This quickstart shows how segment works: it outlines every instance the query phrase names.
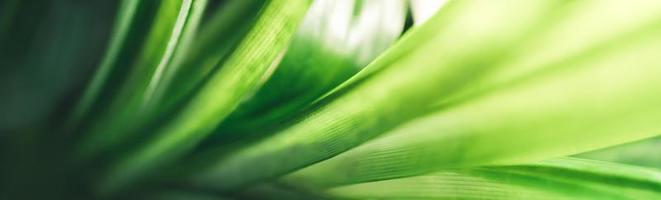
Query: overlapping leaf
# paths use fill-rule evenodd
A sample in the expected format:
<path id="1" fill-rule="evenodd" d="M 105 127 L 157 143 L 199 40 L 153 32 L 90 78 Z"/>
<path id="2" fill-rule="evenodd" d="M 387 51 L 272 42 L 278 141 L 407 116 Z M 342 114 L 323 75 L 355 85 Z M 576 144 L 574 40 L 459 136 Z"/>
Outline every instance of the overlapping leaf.
<path id="1" fill-rule="evenodd" d="M 261 86 L 263 77 L 276 66 L 308 5 L 309 1 L 282 1 L 276 0 L 268 3 L 260 13 L 260 17 L 246 37 L 223 65 L 202 87 L 192 98 L 181 113 L 165 126 L 159 129 L 156 137 L 143 145 L 135 152 L 122 159 L 119 164 L 112 168 L 107 176 L 107 180 L 102 187 L 107 190 L 113 190 L 117 187 L 122 187 L 158 166 L 172 161 L 193 148 L 196 144 L 207 136 L 219 122 L 223 120 L 239 103 L 243 96 Z"/>
<path id="2" fill-rule="evenodd" d="M 447 5 L 446 10 L 422 26 L 409 32 L 394 48 L 400 48 L 387 53 L 382 57 L 371 64 L 376 68 L 387 64 L 378 73 L 361 82 L 354 85 L 332 101 L 310 114 L 305 119 L 275 135 L 247 148 L 240 150 L 221 160 L 208 172 L 195 177 L 193 182 L 200 185 L 210 186 L 220 189 L 231 189 L 257 180 L 277 176 L 336 155 L 372 138 L 394 127 L 403 122 L 426 113 L 433 102 L 445 93 L 457 89 L 461 83 L 473 77 L 477 71 L 489 69 L 489 64 L 506 55 L 509 45 L 524 38 L 526 34 L 536 28 L 540 20 L 546 17 L 558 2 L 542 1 L 517 1 L 517 10 L 509 5 L 479 1 L 463 1 Z M 428 56 L 430 52 L 444 52 L 432 57 Z"/>
<path id="3" fill-rule="evenodd" d="M 579 157 L 657 167 L 659 162 L 652 154 L 658 146 L 661 93 L 656 92 L 661 86 L 661 36 L 661 2 L 653 1 L 586 0 L 582 1 L 516 0 L 502 2 L 482 0 L 438 1 L 319 0 L 312 3 L 308 0 L 158 1 L 124 0 L 120 4 L 106 53 L 75 106 L 63 130 L 52 129 L 65 118 L 33 124 L 18 134 L 2 137 L 1 170 L 11 185 L 3 183 L 0 197 L 73 197 L 88 198 L 189 199 L 245 198 L 252 199 L 449 199 L 661 199 L 661 176 L 658 170 L 575 158 Z M 25 68 L 0 68 L 11 88 L 21 78 L 13 76 L 36 69 L 67 68 L 96 59 L 94 51 L 81 52 L 97 34 L 84 34 L 92 19 L 76 17 L 94 12 L 71 1 L 36 3 L 32 1 L 1 1 L 0 36 L 3 64 Z M 43 102 L 56 100 L 48 96 L 64 91 L 58 70 L 51 87 L 29 88 L 25 95 L 45 90 L 44 98 L 21 102 L 36 107 L 0 123 L 1 130 L 38 113 L 53 112 L 56 118 L 69 108 L 47 111 Z M 641 142 L 583 154 L 575 154 L 640 140 Z M 7 107 L 26 97 L 9 95 Z M 48 80 L 50 74 L 35 71 L 38 80 Z M 574 158 L 548 159 L 572 154 Z M 403 28 L 410 27 L 399 39 Z M 29 46 L 20 38 L 31 40 Z"/>
<path id="4" fill-rule="evenodd" d="M 439 171 L 419 176 L 366 183 L 335 187 L 327 191 L 336 197 L 354 199 L 490 199 L 655 199 L 661 197 L 661 172 L 654 170 L 611 163 L 586 160 L 564 158 L 523 165 L 498 167 L 486 167 Z"/>

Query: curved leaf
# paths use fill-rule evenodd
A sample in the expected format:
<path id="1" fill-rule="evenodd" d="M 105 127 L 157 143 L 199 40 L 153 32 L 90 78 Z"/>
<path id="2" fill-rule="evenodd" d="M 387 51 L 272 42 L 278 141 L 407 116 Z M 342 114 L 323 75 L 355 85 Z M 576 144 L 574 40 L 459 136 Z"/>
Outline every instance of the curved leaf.
<path id="1" fill-rule="evenodd" d="M 556 159 L 532 164 L 515 166 L 474 168 L 458 170 L 446 170 L 418 176 L 343 186 L 332 188 L 326 191 L 336 197 L 355 199 L 413 199 L 556 199 L 656 199 L 661 197 L 661 173 L 658 171 L 611 163 L 572 159 Z"/>
<path id="2" fill-rule="evenodd" d="M 642 37 L 611 49 L 575 62 L 563 63 L 562 70 L 550 71 L 531 80 L 514 84 L 471 101 L 445 109 L 415 120 L 379 138 L 339 156 L 300 172 L 299 176 L 309 178 L 311 182 L 331 183 L 344 183 L 370 181 L 426 173 L 440 168 L 473 166 L 491 164 L 512 164 L 528 162 L 546 158 L 573 154 L 660 135 L 661 128 L 655 119 L 661 116 L 661 109 L 656 105 L 661 99 L 661 94 L 649 91 L 661 85 L 661 80 L 654 75 L 660 72 L 661 39 L 657 37 L 661 29 L 657 28 Z M 324 179 L 319 178 L 323 173 Z"/>
<path id="3" fill-rule="evenodd" d="M 180 114 L 165 126 L 160 129 L 156 137 L 122 160 L 110 171 L 102 185 L 102 190 L 112 191 L 125 186 L 142 177 L 160 165 L 172 161 L 190 150 L 210 133 L 216 125 L 226 117 L 238 104 L 244 95 L 259 87 L 262 83 L 264 77 L 277 65 L 293 34 L 296 27 L 306 10 L 309 2 L 305 0 L 295 1 L 272 0 L 260 14 L 258 21 L 229 59 L 202 87 Z"/>
<path id="4" fill-rule="evenodd" d="M 274 136 L 267 138 L 252 146 L 241 149 L 216 163 L 207 173 L 203 173 L 193 178 L 194 184 L 213 187 L 217 189 L 230 189 L 262 179 L 281 175 L 336 155 L 372 138 L 410 119 L 425 113 L 430 105 L 446 92 L 456 89 L 458 84 L 470 79 L 477 70 L 486 70 L 491 62 L 505 54 L 511 43 L 520 40 L 539 23 L 558 3 L 550 1 L 513 1 L 509 2 L 517 5 L 515 9 L 510 5 L 480 1 L 463 1 L 448 4 L 446 12 L 441 12 L 425 24 L 413 30 L 399 42 L 417 44 L 415 51 L 399 55 L 388 53 L 372 64 L 383 64 L 384 59 L 392 61 L 389 66 L 312 113 L 299 123 L 286 129 Z M 430 58 L 429 52 L 447 52 Z M 413 44 L 400 44 L 392 47 L 404 46 Z M 394 56 L 397 58 L 383 58 L 386 56 Z"/>
<path id="5" fill-rule="evenodd" d="M 170 63 L 177 48 L 181 47 L 180 40 L 187 24 L 191 28 L 191 23 L 196 23 L 189 21 L 193 12 L 196 16 L 203 12 L 206 1 L 202 0 L 193 8 L 193 0 L 184 1 L 165 1 L 159 5 L 158 12 L 155 16 L 155 20 L 147 37 L 139 56 L 130 70 L 127 78 L 122 83 L 117 92 L 112 99 L 107 113 L 90 127 L 90 135 L 85 136 L 80 152 L 86 157 L 93 156 L 101 151 L 107 150 L 119 143 L 124 142 L 127 137 L 135 133 L 135 128 L 145 122 L 144 116 L 145 106 L 150 100 L 153 93 L 150 88 L 157 84 L 160 80 L 163 72 Z M 109 60 L 106 66 L 101 66 L 99 77 L 92 85 L 105 81 L 105 74 L 112 66 L 117 58 L 110 51 Z M 89 98 L 83 100 L 81 107 L 85 108 L 87 100 L 93 101 L 95 87 L 91 89 Z M 121 44 L 117 43 L 119 49 Z"/>
<path id="6" fill-rule="evenodd" d="M 344 0 L 338 1 L 316 1 L 312 4 L 281 62 L 273 74 L 257 92 L 244 100 L 240 106 L 215 130 L 213 136 L 204 141 L 193 159 L 197 163 L 208 163 L 221 157 L 228 151 L 275 133 L 277 129 L 291 123 L 296 116 L 304 114 L 306 107 L 310 106 L 311 102 L 362 68 L 395 41 L 402 32 L 405 14 L 404 2 L 371 0 L 367 1 Z"/>

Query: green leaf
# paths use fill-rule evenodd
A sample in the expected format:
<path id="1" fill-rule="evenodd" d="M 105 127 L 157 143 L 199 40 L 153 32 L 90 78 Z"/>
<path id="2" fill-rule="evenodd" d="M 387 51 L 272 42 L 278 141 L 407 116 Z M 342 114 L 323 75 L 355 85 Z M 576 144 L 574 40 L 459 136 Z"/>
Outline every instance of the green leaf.
<path id="1" fill-rule="evenodd" d="M 175 108 L 185 104 L 204 82 L 227 61 L 232 52 L 236 50 L 240 42 L 245 38 L 247 33 L 254 24 L 259 12 L 265 5 L 267 1 L 247 0 L 232 0 L 221 5 L 222 7 L 213 13 L 209 20 L 202 26 L 191 45 L 183 52 L 179 55 L 181 59 L 174 63 L 172 67 L 164 75 L 162 84 L 157 85 L 154 94 L 154 98 L 147 108 L 151 115 L 158 115 L 165 113 L 172 112 Z"/>
<path id="2" fill-rule="evenodd" d="M 661 197 L 661 172 L 654 170 L 605 162 L 565 158 L 529 164 L 513 166 L 493 167 L 484 167 L 464 169 L 445 170 L 419 176 L 342 186 L 332 188 L 326 191 L 337 198 L 364 199 L 506 199 L 656 199 Z"/>
<path id="3" fill-rule="evenodd" d="M 651 167 L 661 169 L 661 158 L 655 153 L 661 145 L 661 136 L 657 136 L 657 137 L 616 146 L 575 155 L 577 157 L 597 160 L 614 162 L 630 164 L 634 165 Z"/>
<path id="4" fill-rule="evenodd" d="M 255 25 L 228 60 L 202 87 L 186 106 L 180 114 L 166 125 L 161 128 L 155 138 L 143 145 L 136 151 L 128 155 L 112 168 L 105 178 L 101 187 L 103 191 L 113 191 L 144 177 L 159 166 L 172 161 L 190 150 L 210 133 L 216 125 L 220 122 L 237 106 L 244 95 L 258 88 L 262 83 L 264 78 L 277 64 L 283 54 L 296 27 L 306 11 L 309 1 L 293 1 L 275 0 L 269 2 L 263 11 Z"/>
<path id="5" fill-rule="evenodd" d="M 192 0 L 184 1 L 166 1 L 160 4 L 153 24 L 139 55 L 119 89 L 113 97 L 106 115 L 95 122 L 89 130 L 91 134 L 86 136 L 80 151 L 84 157 L 93 156 L 101 151 L 111 149 L 120 143 L 125 142 L 128 137 L 135 133 L 136 129 L 146 122 L 145 115 L 145 107 L 153 95 L 153 87 L 159 83 L 163 73 L 170 64 L 176 51 L 181 47 L 180 40 L 186 28 L 190 29 L 195 27 L 190 20 L 191 16 L 201 15 L 206 4 L 206 0 L 200 0 L 196 3 Z M 83 96 L 82 109 L 94 98 L 97 84 L 105 81 L 108 71 L 117 58 L 115 52 L 110 51 L 107 57 L 108 63 L 103 63 L 100 69 L 97 80 L 93 80 L 90 92 L 91 96 Z M 125 32 L 118 32 L 117 41 L 121 41 Z M 117 49 L 121 48 L 122 43 L 117 42 Z M 120 31 L 123 31 L 126 27 L 120 27 Z M 119 22 L 123 24 L 130 22 Z"/>
<path id="6" fill-rule="evenodd" d="M 89 112 L 90 108 L 96 100 L 102 91 L 101 91 L 104 84 L 106 84 L 111 72 L 113 69 L 122 49 L 126 42 L 134 17 L 140 3 L 138 0 L 125 0 L 121 2 L 113 30 L 112 37 L 107 52 L 93 76 L 91 81 L 88 85 L 81 97 L 81 98 L 72 112 L 71 116 L 67 124 L 67 129 L 71 130 L 80 124 L 83 117 Z"/>
<path id="7" fill-rule="evenodd" d="M 238 108 L 219 129 L 223 132 L 241 132 L 233 134 L 240 134 L 254 132 L 254 127 L 267 127 L 279 124 L 304 108 L 321 95 L 331 89 L 357 72 L 393 43 L 400 35 L 404 26 L 405 10 L 405 2 L 395 1 L 325 1 L 321 0 L 314 3 L 296 34 L 282 62 L 271 77 L 260 90 Z"/>
<path id="8" fill-rule="evenodd" d="M 533 79 L 511 84 L 462 104 L 441 110 L 410 122 L 383 136 L 339 156 L 300 172 L 299 176 L 308 178 L 313 182 L 327 183 L 331 184 L 370 181 L 426 173 L 440 168 L 473 166 L 491 164 L 516 164 L 547 158 L 574 154 L 659 135 L 661 128 L 655 119 L 661 117 L 661 110 L 656 105 L 661 99 L 661 94 L 648 91 L 661 85 L 661 80 L 654 75 L 660 72 L 661 39 L 657 38 L 661 30 L 657 26 L 639 37 L 588 57 L 555 66 L 559 69 L 540 74 Z"/>
<path id="9" fill-rule="evenodd" d="M 646 35 L 660 25 L 661 14 L 661 2 L 644 1 L 624 2 L 615 0 L 601 1 L 574 1 L 556 11 L 557 19 L 549 21 L 543 30 L 536 33 L 532 39 L 518 46 L 514 46 L 515 50 L 512 57 L 501 63 L 490 72 L 482 78 L 473 80 L 469 86 L 454 94 L 450 94 L 439 102 L 439 107 L 449 107 L 457 103 L 479 97 L 483 94 L 514 83 L 536 78 L 538 74 L 543 74 L 547 72 L 564 68 L 572 65 L 568 63 L 577 61 L 616 48 Z M 610 23 L 601 23 L 606 20 Z"/>
<path id="10" fill-rule="evenodd" d="M 576 157 L 657 167 L 661 93 L 656 92 L 661 86 L 661 1 L 581 0 L 513 0 L 502 2 L 483 0 L 446 1 L 442 0 L 381 1 L 343 0 L 269 0 L 177 0 L 171 1 L 127 0 L 114 2 L 67 0 L 8 0 L 0 2 L 0 167 L 0 199 L 227 199 L 661 199 L 661 172 L 655 169 L 580 159 Z M 568 158 L 545 160 L 557 156 L 573 156 Z"/>
<path id="11" fill-rule="evenodd" d="M 539 20 L 544 19 L 559 2 L 553 1 L 515 1 L 511 5 L 478 1 L 450 2 L 445 10 L 423 25 L 413 29 L 393 48 L 404 47 L 385 54 L 367 67 L 379 69 L 366 79 L 355 84 L 341 95 L 314 111 L 297 124 L 282 131 L 276 135 L 262 140 L 258 143 L 235 152 L 219 161 L 207 172 L 194 177 L 193 184 L 222 190 L 234 188 L 262 179 L 274 177 L 331 157 L 371 139 L 403 122 L 426 113 L 430 105 L 445 93 L 456 89 L 459 84 L 473 77 L 475 72 L 487 69 L 491 63 L 505 54 L 511 44 L 521 39 L 540 24 Z M 447 52 L 430 57 L 429 52 Z M 377 65 L 389 65 L 383 67 Z"/>

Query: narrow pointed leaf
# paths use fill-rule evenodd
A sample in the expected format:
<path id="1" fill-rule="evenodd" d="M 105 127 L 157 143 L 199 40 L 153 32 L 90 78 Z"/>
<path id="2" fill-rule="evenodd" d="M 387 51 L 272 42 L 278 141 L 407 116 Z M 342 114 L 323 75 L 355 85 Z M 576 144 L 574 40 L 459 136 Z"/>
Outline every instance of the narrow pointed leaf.
<path id="1" fill-rule="evenodd" d="M 404 25 L 405 11 L 405 3 L 398 1 L 356 1 L 352 0 L 332 1 L 322 1 L 313 4 L 300 28 L 297 32 L 282 62 L 273 75 L 257 93 L 242 105 L 226 122 L 220 131 L 231 132 L 231 131 L 252 132 L 254 127 L 272 126 L 280 123 L 308 105 L 315 99 L 348 78 L 370 62 L 397 39 L 401 33 Z"/>
<path id="2" fill-rule="evenodd" d="M 299 123 L 254 145 L 238 151 L 216 163 L 209 171 L 193 178 L 194 184 L 221 189 L 232 189 L 262 179 L 274 177 L 331 157 L 367 141 L 405 121 L 427 112 L 428 106 L 443 94 L 456 88 L 458 84 L 472 77 L 476 71 L 488 69 L 488 65 L 507 52 L 508 47 L 513 42 L 520 40 L 539 23 L 558 3 L 554 1 L 516 1 L 516 10 L 510 5 L 480 1 L 462 1 L 449 4 L 446 11 L 440 13 L 423 25 L 409 32 L 409 36 L 400 40 L 400 44 L 393 47 L 417 44 L 416 50 L 397 55 L 388 53 L 371 64 L 386 64 L 390 65 L 337 98 L 312 113 Z M 433 57 L 428 56 L 428 52 L 447 52 Z M 383 58 L 386 56 L 394 56 L 397 58 Z M 393 63 L 383 63 L 386 59 Z"/>
<path id="3" fill-rule="evenodd" d="M 244 95 L 258 88 L 262 83 L 264 78 L 277 65 L 293 34 L 297 25 L 301 20 L 310 2 L 304 0 L 294 1 L 275 0 L 270 2 L 261 13 L 256 24 L 229 59 L 200 90 L 182 112 L 168 124 L 160 129 L 155 138 L 142 146 L 137 151 L 120 161 L 118 165 L 111 169 L 102 186 L 102 190 L 112 191 L 123 187 L 163 164 L 173 160 L 190 150 L 210 133 L 216 125 L 226 117 L 238 104 Z"/>
<path id="4" fill-rule="evenodd" d="M 128 34 L 140 1 L 138 0 L 126 0 L 121 3 L 114 27 L 110 44 L 105 55 L 87 88 L 85 90 L 76 108 L 72 112 L 71 117 L 67 123 L 68 129 L 72 129 L 80 123 L 82 117 L 89 112 L 90 107 L 100 94 L 103 85 L 106 84 L 112 70 L 119 56 L 120 51 L 126 42 L 127 34 Z"/>
<path id="5" fill-rule="evenodd" d="M 606 161 L 630 164 L 633 165 L 644 166 L 661 169 L 661 157 L 656 153 L 661 145 L 661 136 L 657 136 L 657 137 L 616 146 L 575 155 L 575 157 Z"/>
<path id="6" fill-rule="evenodd" d="M 119 143 L 124 142 L 127 137 L 135 133 L 136 128 L 145 122 L 144 116 L 145 106 L 150 100 L 153 94 L 152 87 L 159 83 L 166 67 L 170 65 L 175 51 L 180 45 L 180 39 L 187 25 L 192 28 L 190 19 L 193 12 L 199 15 L 203 12 L 206 1 L 203 0 L 193 8 L 194 0 L 184 1 L 165 1 L 159 5 L 158 12 L 155 16 L 155 21 L 147 37 L 140 55 L 135 62 L 129 73 L 109 107 L 106 117 L 99 119 L 90 129 L 90 135 L 86 136 L 80 151 L 84 157 L 94 156 L 100 151 L 108 150 Z"/>
<path id="7" fill-rule="evenodd" d="M 378 180 L 424 173 L 441 168 L 472 166 L 490 164 L 512 164 L 529 162 L 547 158 L 574 154 L 656 136 L 661 132 L 661 126 L 654 120 L 661 117 L 661 110 L 656 105 L 661 99 L 661 94 L 649 91 L 661 86 L 661 80 L 654 75 L 660 72 L 661 39 L 657 37 L 661 29 L 656 28 L 645 36 L 592 56 L 571 63 L 563 63 L 562 70 L 550 71 L 531 80 L 509 85 L 472 101 L 441 110 L 410 122 L 383 136 L 339 156 L 299 172 L 298 176 L 309 178 L 311 182 L 330 183 L 345 183 Z M 321 174 L 329 179 L 319 179 Z"/>
<path id="8" fill-rule="evenodd" d="M 400 199 L 404 198 L 427 199 L 588 199 L 655 199 L 661 197 L 661 172 L 654 170 L 623 165 L 613 163 L 574 159 L 556 159 L 537 163 L 515 166 L 493 167 L 486 167 L 440 171 L 424 175 L 336 187 L 326 191 L 337 198 L 363 199 Z"/>
<path id="9" fill-rule="evenodd" d="M 186 52 L 182 52 L 181 59 L 170 68 L 164 75 L 162 84 L 157 85 L 154 92 L 154 98 L 148 107 L 148 111 L 153 115 L 170 112 L 181 104 L 185 104 L 190 97 L 204 82 L 207 79 L 227 61 L 232 52 L 236 50 L 240 42 L 246 37 L 247 33 L 254 24 L 259 12 L 266 5 L 266 1 L 248 0 L 233 0 L 227 2 L 211 16 L 208 22 L 201 26 L 198 34 Z"/>

